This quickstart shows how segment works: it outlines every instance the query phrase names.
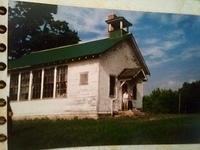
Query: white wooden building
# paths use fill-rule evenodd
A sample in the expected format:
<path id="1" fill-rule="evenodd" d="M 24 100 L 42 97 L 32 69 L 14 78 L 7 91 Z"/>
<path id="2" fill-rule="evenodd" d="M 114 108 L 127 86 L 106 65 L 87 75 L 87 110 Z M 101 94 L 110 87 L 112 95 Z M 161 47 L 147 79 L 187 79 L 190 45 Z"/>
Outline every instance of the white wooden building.
<path id="1" fill-rule="evenodd" d="M 137 108 L 142 108 L 143 90 L 143 82 L 147 81 L 147 77 L 150 73 L 133 36 L 127 29 L 132 25 L 124 17 L 120 17 L 115 15 L 110 15 L 107 21 L 109 38 L 84 43 L 44 50 L 37 52 L 33 52 L 18 59 L 10 61 L 9 62 L 10 94 L 9 98 L 10 100 L 14 118 L 55 117 L 86 117 L 97 118 L 102 114 L 111 114 L 115 111 L 122 111 L 122 100 L 123 88 L 126 87 L 128 91 L 133 93 L 133 98 L 135 99 Z"/>

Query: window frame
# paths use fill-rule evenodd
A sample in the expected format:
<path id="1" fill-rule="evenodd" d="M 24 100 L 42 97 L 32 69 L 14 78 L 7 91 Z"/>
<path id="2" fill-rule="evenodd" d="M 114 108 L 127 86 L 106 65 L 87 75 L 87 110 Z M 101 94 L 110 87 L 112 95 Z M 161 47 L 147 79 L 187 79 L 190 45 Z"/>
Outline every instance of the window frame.
<path id="1" fill-rule="evenodd" d="M 32 77 L 31 92 L 31 100 L 35 100 L 40 99 L 41 94 L 41 90 L 42 86 L 41 88 L 42 76 L 42 69 L 34 69 L 36 70 L 32 70 Z M 36 71 L 36 73 L 40 72 L 40 76 L 39 74 L 40 78 L 40 79 L 38 77 L 38 73 L 37 75 L 37 79 L 35 80 L 40 80 L 39 82 L 34 80 L 35 78 L 34 74 Z M 33 97 L 35 93 L 34 92 L 39 92 L 39 97 Z M 35 91 L 34 91 L 34 87 L 35 85 L 37 90 Z M 37 95 L 38 93 L 35 94 Z"/>
<path id="2" fill-rule="evenodd" d="M 43 84 L 43 91 L 42 95 L 43 93 L 42 99 L 53 98 L 54 86 L 54 68 L 53 66 L 51 67 L 44 68 Z M 48 70 L 49 72 L 51 69 L 52 73 L 53 74 L 49 74 Z M 48 75 L 47 73 L 48 71 Z"/>
<path id="3" fill-rule="evenodd" d="M 55 96 L 56 98 L 60 98 L 64 97 L 63 98 L 67 97 L 67 86 L 68 78 L 67 80 L 68 76 L 68 65 L 62 65 L 55 67 L 57 68 L 56 71 L 57 69 L 56 76 L 56 84 L 55 82 L 56 86 L 56 91 Z M 63 74 L 62 69 L 64 69 L 64 73 Z M 58 70 L 61 69 L 60 71 Z M 64 77 L 64 81 L 63 79 Z M 65 87 L 62 87 L 63 86 Z"/>
<path id="4" fill-rule="evenodd" d="M 18 92 L 19 88 L 18 90 L 19 79 L 18 81 L 19 77 L 19 73 L 18 72 L 16 73 L 11 73 L 10 76 L 10 80 L 9 95 L 9 99 L 12 101 L 17 101 L 18 99 Z M 15 92 L 16 90 L 16 93 L 14 94 L 12 94 L 13 89 L 12 91 L 13 88 Z M 13 75 L 16 75 L 16 78 L 12 79 L 13 77 Z M 17 97 L 13 99 L 12 97 L 15 97 L 11 95 L 15 95 Z M 13 80 L 15 84 L 12 83 L 12 80 Z"/>
<path id="5" fill-rule="evenodd" d="M 109 97 L 113 98 L 114 97 L 116 96 L 116 76 L 114 75 L 109 75 Z M 113 79 L 114 81 L 113 83 L 111 78 L 115 78 Z M 114 83 L 114 85 L 113 86 L 110 84 Z"/>
<path id="6" fill-rule="evenodd" d="M 30 75 L 30 71 L 23 71 L 25 72 L 21 72 L 21 77 L 20 88 L 19 86 L 20 90 L 19 97 L 19 101 L 27 101 L 28 100 L 29 90 Z M 24 77 L 26 79 L 23 79 L 23 75 L 24 76 L 28 76 L 26 77 Z"/>

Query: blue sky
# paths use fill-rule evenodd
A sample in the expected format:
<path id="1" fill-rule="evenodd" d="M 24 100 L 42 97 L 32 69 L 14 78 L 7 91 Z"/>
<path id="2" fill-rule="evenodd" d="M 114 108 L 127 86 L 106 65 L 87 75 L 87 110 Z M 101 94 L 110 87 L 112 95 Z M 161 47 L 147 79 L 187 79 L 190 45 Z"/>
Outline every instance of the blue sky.
<path id="1" fill-rule="evenodd" d="M 147 64 L 150 70 L 151 74 L 148 80 L 145 84 L 144 88 L 145 90 L 145 94 L 149 94 L 153 89 L 158 88 L 167 88 L 177 89 L 182 86 L 183 82 L 191 82 L 196 80 L 200 80 L 200 16 L 182 15 L 142 12 L 99 9 L 83 8 L 76 7 L 58 6 L 58 13 L 53 17 L 57 20 L 64 20 L 69 23 L 70 28 L 76 30 L 82 42 L 104 38 L 108 37 L 107 30 L 107 26 L 105 22 L 106 19 L 109 14 L 115 13 L 116 15 L 123 16 L 129 21 L 133 24 L 130 30 L 135 38 Z M 10 2 L 10 5 L 12 6 L 15 4 Z"/>
<path id="2" fill-rule="evenodd" d="M 192 82 L 196 80 L 200 80 L 200 16 L 182 15 L 171 14 L 155 13 L 149 13 L 130 11 L 109 10 L 101 9 L 94 9 L 84 8 L 70 7 L 58 6 L 58 13 L 54 16 L 56 19 L 63 20 L 67 21 L 72 29 L 75 29 L 78 33 L 82 41 L 86 41 L 98 39 L 107 37 L 107 28 L 105 20 L 108 15 L 112 13 L 123 16 L 133 24 L 130 31 L 134 36 L 149 68 L 151 73 L 148 82 L 145 83 L 145 94 L 149 94 L 153 89 L 158 88 L 162 88 L 169 89 L 167 88 L 177 89 L 182 86 L 183 82 Z"/>

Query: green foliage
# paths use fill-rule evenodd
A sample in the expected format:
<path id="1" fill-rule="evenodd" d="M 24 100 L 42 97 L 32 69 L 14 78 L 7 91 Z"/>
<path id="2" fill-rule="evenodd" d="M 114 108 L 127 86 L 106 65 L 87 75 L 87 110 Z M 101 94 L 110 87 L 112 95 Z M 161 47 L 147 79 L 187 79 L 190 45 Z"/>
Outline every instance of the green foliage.
<path id="1" fill-rule="evenodd" d="M 186 83 L 186 82 L 184 83 L 181 89 L 179 89 L 179 93 L 181 94 L 181 112 L 185 113 L 189 113 L 200 112 L 200 81 L 196 81 L 191 83 Z"/>
<path id="2" fill-rule="evenodd" d="M 158 89 L 153 90 L 151 94 L 149 96 L 145 96 L 143 100 L 143 107 L 144 111 L 156 113 L 174 113 L 178 112 L 178 92 L 176 91 L 161 89 L 158 88 Z"/>
<path id="3" fill-rule="evenodd" d="M 188 83 L 185 82 L 182 86 L 178 91 L 172 91 L 170 88 L 169 90 L 163 89 L 159 89 L 159 88 L 152 91 L 152 93 L 148 96 L 144 96 L 143 103 L 143 107 L 144 111 L 148 112 L 157 113 L 178 113 L 179 111 L 179 106 L 180 108 L 180 112 L 183 113 L 191 113 L 200 112 L 200 81 L 194 81 L 196 82 Z"/>
<path id="4" fill-rule="evenodd" d="M 68 27 L 68 23 L 64 21 L 55 21 L 53 15 L 57 13 L 57 5 L 51 5 L 35 3 L 17 2 L 14 8 L 9 8 L 9 14 L 8 19 L 9 23 L 8 25 L 9 29 L 8 36 L 9 58 L 14 59 L 12 58 L 17 58 L 30 52 L 35 51 L 66 45 L 78 43 L 79 39 L 77 32 L 73 31 Z"/>

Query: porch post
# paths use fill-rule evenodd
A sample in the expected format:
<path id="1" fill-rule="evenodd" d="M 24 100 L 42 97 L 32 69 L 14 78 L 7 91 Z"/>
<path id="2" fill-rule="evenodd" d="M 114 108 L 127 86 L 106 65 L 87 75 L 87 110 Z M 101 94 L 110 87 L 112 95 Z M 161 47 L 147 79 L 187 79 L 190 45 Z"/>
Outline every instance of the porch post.
<path id="1" fill-rule="evenodd" d="M 43 97 L 43 90 L 44 76 L 44 68 L 42 68 L 41 82 L 41 88 L 40 95 L 40 99 L 44 98 Z"/>
<path id="2" fill-rule="evenodd" d="M 108 24 L 108 30 L 109 32 L 112 31 L 112 25 L 110 24 Z"/>
<path id="3" fill-rule="evenodd" d="M 54 71 L 54 78 L 53 91 L 53 98 L 57 97 L 56 96 L 56 85 L 57 71 L 57 66 L 55 66 Z"/>
<path id="4" fill-rule="evenodd" d="M 137 87 L 136 92 L 137 90 L 136 99 L 137 99 L 136 102 L 136 107 L 138 108 L 142 108 L 143 104 L 143 82 L 138 82 L 140 83 L 137 83 L 136 89 Z"/>
<path id="5" fill-rule="evenodd" d="M 31 98 L 32 92 L 32 79 L 33 75 L 32 77 L 32 71 L 30 71 L 29 84 L 29 89 L 28 96 L 28 100 L 32 99 Z"/>
<path id="6" fill-rule="evenodd" d="M 21 73 L 19 73 L 18 78 L 18 89 L 17 96 L 17 100 L 18 102 L 20 98 L 20 94 L 21 80 Z"/>
<path id="7" fill-rule="evenodd" d="M 123 29 L 123 23 L 124 22 L 120 21 L 120 29 Z"/>

